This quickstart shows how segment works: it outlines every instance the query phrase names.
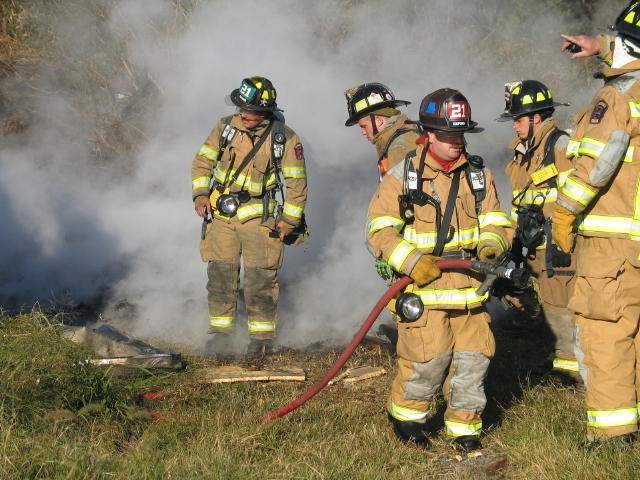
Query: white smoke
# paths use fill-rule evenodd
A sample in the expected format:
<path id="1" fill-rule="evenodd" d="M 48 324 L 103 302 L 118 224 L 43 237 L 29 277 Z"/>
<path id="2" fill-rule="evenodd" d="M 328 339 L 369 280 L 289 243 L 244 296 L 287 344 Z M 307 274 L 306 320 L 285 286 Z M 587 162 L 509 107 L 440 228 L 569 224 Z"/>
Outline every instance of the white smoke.
<path id="1" fill-rule="evenodd" d="M 560 33 L 578 33 L 550 8 L 538 12 L 528 24 L 507 24 L 506 0 L 467 2 L 406 0 L 395 2 L 329 0 L 321 2 L 243 0 L 196 2 L 187 17 L 169 2 L 112 1 L 107 26 L 113 42 L 127 42 L 127 55 L 114 68 L 110 84 L 118 87 L 118 98 L 135 96 L 142 77 L 160 92 L 161 105 L 146 126 L 143 147 L 127 166 L 97 165 L 85 138 L 92 136 L 92 126 L 83 124 L 78 108 L 101 110 L 102 105 L 79 105 L 77 85 L 57 86 L 53 77 L 40 86 L 50 92 L 39 105 L 57 129 L 43 122 L 2 145 L 0 188 L 2 234 L 0 238 L 0 300 L 6 303 L 22 304 L 66 292 L 79 301 L 90 301 L 107 292 L 110 300 L 102 315 L 140 337 L 160 339 L 199 350 L 207 340 L 206 269 L 197 252 L 201 225 L 190 200 L 190 166 L 194 155 L 218 119 L 235 111 L 224 99 L 247 76 L 264 75 L 273 81 L 288 124 L 303 138 L 309 178 L 308 220 L 313 234 L 304 247 L 288 248 L 281 273 L 280 341 L 300 345 L 320 340 L 348 341 L 385 288 L 363 243 L 367 204 L 377 185 L 375 150 L 355 128 L 345 128 L 346 112 L 343 90 L 363 82 L 378 81 L 390 86 L 398 98 L 413 101 L 404 111 L 414 119 L 422 96 L 443 86 L 459 88 L 470 101 L 474 117 L 487 131 L 468 137 L 469 151 L 482 155 L 499 180 L 504 207 L 509 193 L 501 171 L 509 157 L 507 145 L 513 133 L 510 127 L 492 121 L 504 108 L 503 83 L 532 77 L 544 81 L 559 100 L 573 101 L 572 111 L 587 102 L 597 85 L 588 83 L 586 69 L 560 52 Z M 100 33 L 84 12 L 70 12 L 56 28 L 69 50 L 97 62 L 101 54 Z M 609 7 L 595 18 L 612 20 L 619 9 Z M 61 135 L 65 123 L 73 133 L 85 132 L 87 137 Z M 123 304 L 133 305 L 136 315 L 124 315 Z M 99 85 L 82 86 L 90 90 L 104 88 Z"/>

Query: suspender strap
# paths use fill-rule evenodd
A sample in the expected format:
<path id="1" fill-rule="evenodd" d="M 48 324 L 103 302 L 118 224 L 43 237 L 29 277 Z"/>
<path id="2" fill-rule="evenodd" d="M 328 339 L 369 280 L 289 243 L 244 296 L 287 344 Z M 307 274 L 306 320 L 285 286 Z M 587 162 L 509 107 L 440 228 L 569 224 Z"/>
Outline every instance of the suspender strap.
<path id="1" fill-rule="evenodd" d="M 244 170 L 260 148 L 269 136 L 270 133 L 273 126 L 274 121 L 272 120 L 267 127 L 263 135 L 259 140 L 253 147 L 250 152 L 246 155 L 242 162 L 231 177 L 231 184 L 236 180 L 238 175 Z"/>
<path id="2" fill-rule="evenodd" d="M 459 168 L 453 174 L 452 182 L 447 201 L 447 203 L 441 225 L 437 233 L 436 244 L 432 253 L 436 256 L 440 256 L 444 248 L 444 244 L 450 236 L 450 225 L 455 206 L 457 196 L 459 188 L 461 172 Z"/>

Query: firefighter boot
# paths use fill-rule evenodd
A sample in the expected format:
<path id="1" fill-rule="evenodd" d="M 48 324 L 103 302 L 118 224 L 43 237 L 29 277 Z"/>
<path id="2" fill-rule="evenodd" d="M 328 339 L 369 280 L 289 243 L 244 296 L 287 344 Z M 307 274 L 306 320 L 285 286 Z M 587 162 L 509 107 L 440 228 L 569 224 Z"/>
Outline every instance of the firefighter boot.
<path id="1" fill-rule="evenodd" d="M 430 441 L 427 435 L 426 429 L 426 425 L 427 424 L 409 421 L 400 421 L 388 414 L 388 419 L 392 424 L 393 430 L 397 437 L 404 443 L 410 444 L 412 443 L 425 449 L 430 449 Z"/>
<path id="2" fill-rule="evenodd" d="M 594 452 L 607 445 L 611 445 L 619 449 L 626 449 L 639 438 L 637 432 L 632 433 L 629 433 L 606 438 L 590 440 L 584 442 L 580 444 L 580 448 L 587 452 Z"/>
<path id="3" fill-rule="evenodd" d="M 269 339 L 251 339 L 248 345 L 246 355 L 247 359 L 254 359 L 262 357 L 267 356 L 273 353 L 273 340 Z"/>
<path id="4" fill-rule="evenodd" d="M 205 348 L 207 354 L 218 355 L 229 355 L 234 353 L 234 339 L 232 334 L 217 332 L 209 332 Z"/>
<path id="5" fill-rule="evenodd" d="M 466 452 L 470 452 L 482 449 L 482 445 L 478 436 L 474 435 L 464 435 L 455 438 L 451 441 L 451 445 L 456 449 L 461 450 Z"/>

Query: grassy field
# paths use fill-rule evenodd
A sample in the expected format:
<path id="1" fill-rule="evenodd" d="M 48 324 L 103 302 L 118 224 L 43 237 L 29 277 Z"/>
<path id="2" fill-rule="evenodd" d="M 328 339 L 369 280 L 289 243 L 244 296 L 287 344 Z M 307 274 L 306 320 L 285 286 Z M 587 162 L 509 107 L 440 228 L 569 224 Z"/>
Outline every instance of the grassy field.
<path id="1" fill-rule="evenodd" d="M 303 352 L 282 351 L 267 360 L 267 366 L 292 365 L 303 367 L 308 376 L 305 382 L 256 382 L 221 384 L 203 384 L 203 369 L 221 365 L 213 358 L 189 357 L 187 370 L 168 374 L 141 370 L 122 375 L 86 364 L 89 353 L 58 335 L 59 319 L 35 311 L 17 316 L 0 316 L 0 479 L 101 479 L 112 478 L 145 479 L 186 478 L 343 479 L 502 478 L 525 479 L 635 479 L 640 468 L 640 444 L 623 451 L 607 447 L 588 454 L 577 447 L 584 435 L 582 389 L 551 375 L 534 372 L 517 358 L 529 348 L 537 348 L 540 342 L 531 335 L 514 335 L 514 330 L 495 328 L 499 342 L 512 338 L 512 348 L 500 347 L 487 382 L 489 401 L 484 420 L 487 432 L 481 456 L 472 457 L 454 451 L 443 436 L 435 437 L 432 450 L 425 451 L 397 442 L 383 413 L 386 395 L 396 365 L 387 353 L 363 344 L 346 366 L 383 366 L 388 374 L 350 385 L 342 383 L 329 386 L 303 406 L 276 421 L 263 421 L 264 414 L 293 400 L 318 380 L 338 357 L 341 351 Z M 162 396 L 147 401 L 140 398 L 146 392 L 162 392 Z"/>

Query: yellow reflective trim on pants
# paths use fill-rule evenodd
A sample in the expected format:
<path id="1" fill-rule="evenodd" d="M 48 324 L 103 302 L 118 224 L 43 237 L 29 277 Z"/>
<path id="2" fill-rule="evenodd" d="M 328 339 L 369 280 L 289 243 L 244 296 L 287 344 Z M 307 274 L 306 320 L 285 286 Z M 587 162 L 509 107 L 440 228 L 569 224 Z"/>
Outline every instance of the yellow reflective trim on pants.
<path id="1" fill-rule="evenodd" d="M 428 411 L 413 409 L 400 406 L 393 402 L 390 403 L 389 413 L 396 419 L 400 421 L 410 421 L 422 423 L 426 420 Z"/>
<path id="2" fill-rule="evenodd" d="M 271 321 L 255 321 L 249 320 L 247 323 L 249 333 L 268 332 L 275 332 L 276 328 L 275 322 Z"/>
<path id="3" fill-rule="evenodd" d="M 383 229 L 383 228 L 390 227 L 399 232 L 402 228 L 404 226 L 404 222 L 400 218 L 396 217 L 388 216 L 384 216 L 378 217 L 372 219 L 369 223 L 368 229 L 369 235 Z"/>
<path id="4" fill-rule="evenodd" d="M 482 422 L 477 423 L 473 424 L 468 424 L 456 422 L 445 420 L 445 431 L 448 436 L 455 437 L 473 435 L 479 436 L 481 434 L 482 426 Z"/>
<path id="5" fill-rule="evenodd" d="M 415 246 L 404 240 L 401 240 L 398 244 L 393 250 L 389 258 L 388 262 L 395 270 L 400 271 L 403 264 L 407 258 L 412 252 L 416 250 Z"/>
<path id="6" fill-rule="evenodd" d="M 555 369 L 574 372 L 579 372 L 579 365 L 577 360 L 570 360 L 564 359 L 554 358 L 553 363 L 553 368 Z"/>
<path id="7" fill-rule="evenodd" d="M 220 328 L 220 329 L 233 327 L 235 321 L 235 317 L 226 316 L 222 317 L 210 316 L 209 319 L 209 326 L 216 328 Z"/>
<path id="8" fill-rule="evenodd" d="M 596 428 L 609 428 L 637 424 L 639 415 L 637 408 L 623 408 L 625 409 L 602 410 L 591 410 L 587 411 L 587 425 Z"/>

